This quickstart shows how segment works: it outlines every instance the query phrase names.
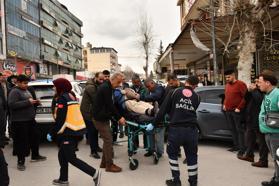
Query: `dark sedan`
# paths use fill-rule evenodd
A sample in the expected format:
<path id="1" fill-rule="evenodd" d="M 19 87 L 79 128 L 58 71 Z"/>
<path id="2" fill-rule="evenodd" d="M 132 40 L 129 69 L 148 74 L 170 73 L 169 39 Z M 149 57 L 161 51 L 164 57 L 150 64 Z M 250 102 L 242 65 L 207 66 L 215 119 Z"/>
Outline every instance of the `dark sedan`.
<path id="1" fill-rule="evenodd" d="M 200 137 L 203 138 L 221 139 L 225 139 L 229 140 L 232 139 L 230 126 L 226 120 L 225 114 L 224 113 L 222 109 L 222 105 L 224 97 L 224 86 L 207 86 L 203 87 L 199 87 L 195 90 L 199 95 L 201 99 L 201 102 L 199 107 L 197 111 L 199 128 L 200 132 Z"/>

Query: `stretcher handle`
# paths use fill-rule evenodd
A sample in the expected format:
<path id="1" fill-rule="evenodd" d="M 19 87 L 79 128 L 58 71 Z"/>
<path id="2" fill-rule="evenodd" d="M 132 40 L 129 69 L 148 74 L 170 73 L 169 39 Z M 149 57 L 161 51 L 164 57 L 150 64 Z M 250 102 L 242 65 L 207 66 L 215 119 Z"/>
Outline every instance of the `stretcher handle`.
<path id="1" fill-rule="evenodd" d="M 141 125 L 137 123 L 131 121 L 127 121 L 126 119 L 126 123 L 129 125 L 136 126 L 134 127 L 139 127 L 145 129 L 146 127 L 146 125 Z"/>

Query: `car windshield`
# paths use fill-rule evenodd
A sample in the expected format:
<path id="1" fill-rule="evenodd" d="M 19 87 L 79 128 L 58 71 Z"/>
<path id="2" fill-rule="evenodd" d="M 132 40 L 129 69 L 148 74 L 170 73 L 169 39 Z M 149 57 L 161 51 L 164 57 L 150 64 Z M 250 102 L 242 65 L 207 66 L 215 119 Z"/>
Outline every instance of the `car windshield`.
<path id="1" fill-rule="evenodd" d="M 34 89 L 37 97 L 39 99 L 52 99 L 55 93 L 53 89 L 53 85 L 41 85 L 39 86 L 33 86 Z"/>

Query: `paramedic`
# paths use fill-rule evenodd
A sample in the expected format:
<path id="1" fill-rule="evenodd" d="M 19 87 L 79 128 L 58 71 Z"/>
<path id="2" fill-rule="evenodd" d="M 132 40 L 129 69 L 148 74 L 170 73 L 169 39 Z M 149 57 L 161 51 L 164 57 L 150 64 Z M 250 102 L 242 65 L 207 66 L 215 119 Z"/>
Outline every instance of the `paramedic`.
<path id="1" fill-rule="evenodd" d="M 197 162 L 198 140 L 197 118 L 196 111 L 200 102 L 199 97 L 194 91 L 194 90 L 199 82 L 199 79 L 195 76 L 191 76 L 186 80 L 185 87 L 181 87 L 176 89 L 168 95 L 161 106 L 161 107 L 154 122 L 156 124 L 163 120 L 164 116 L 169 113 L 170 119 L 168 138 L 167 152 L 169 157 L 169 162 L 172 174 L 173 179 L 166 180 L 166 185 L 171 186 L 181 186 L 179 166 L 178 165 L 178 155 L 180 146 L 183 146 L 187 160 L 188 169 L 188 173 L 190 186 L 197 186 L 198 168 Z"/>

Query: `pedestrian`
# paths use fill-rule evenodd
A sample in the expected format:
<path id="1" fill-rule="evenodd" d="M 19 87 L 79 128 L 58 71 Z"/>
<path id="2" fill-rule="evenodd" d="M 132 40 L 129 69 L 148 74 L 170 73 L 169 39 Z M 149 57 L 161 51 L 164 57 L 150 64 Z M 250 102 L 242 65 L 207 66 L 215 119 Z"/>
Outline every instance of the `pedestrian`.
<path id="1" fill-rule="evenodd" d="M 164 97 L 166 98 L 168 94 L 174 90 L 179 87 L 183 87 L 186 85 L 179 81 L 179 80 L 176 75 L 177 74 L 171 73 L 167 75 L 167 87 L 165 89 L 165 93 Z M 181 150 L 180 148 L 178 156 L 181 157 Z M 187 162 L 186 158 L 183 162 L 185 165 Z M 166 118 L 169 119 L 168 115 L 166 115 Z M 166 130 L 168 130 L 168 127 L 166 127 Z"/>
<path id="2" fill-rule="evenodd" d="M 181 82 L 179 80 L 176 75 L 177 74 L 171 73 L 167 75 L 167 87 L 165 89 L 165 95 L 164 97 L 168 95 L 170 91 L 171 91 L 179 87 L 184 87 L 185 85 Z"/>
<path id="3" fill-rule="evenodd" d="M 98 186 L 100 182 L 100 176 L 101 172 L 95 169 L 83 161 L 77 158 L 75 151 L 79 140 L 86 132 L 86 127 L 81 114 L 78 101 L 74 94 L 71 93 L 72 88 L 71 83 L 67 80 L 63 78 L 59 78 L 53 81 L 57 97 L 56 105 L 55 118 L 55 124 L 49 135 L 47 135 L 47 139 L 50 141 L 55 138 L 57 143 L 59 147 L 58 158 L 60 166 L 60 175 L 58 179 L 53 180 L 53 185 L 69 185 L 68 176 L 68 164 L 70 163 L 93 178 L 95 186 Z"/>
<path id="4" fill-rule="evenodd" d="M 185 87 L 180 87 L 172 91 L 165 99 L 156 117 L 154 122 L 155 126 L 161 121 L 163 120 L 165 115 L 168 114 L 170 119 L 169 126 L 167 151 L 169 159 L 169 162 L 173 179 L 166 180 L 166 186 L 181 186 L 180 174 L 178 160 L 178 154 L 181 145 L 184 148 L 185 154 L 187 158 L 188 172 L 189 179 L 188 180 L 190 186 L 196 186 L 198 179 L 198 159 L 197 155 L 198 149 L 198 128 L 196 111 L 200 103 L 200 97 L 193 91 L 197 86 L 199 82 L 198 77 L 194 76 L 190 76 L 185 83 Z"/>
<path id="5" fill-rule="evenodd" d="M 94 157 L 96 159 L 100 159 L 100 154 L 99 156 L 98 152 L 102 152 L 102 150 L 99 146 L 99 142 L 98 131 L 95 126 L 93 122 L 93 115 L 92 106 L 94 102 L 96 95 L 98 87 L 104 82 L 104 76 L 101 72 L 97 72 L 93 78 L 87 81 L 82 100 L 80 109 L 84 120 L 86 125 L 88 138 L 90 146 L 91 151 L 90 156 Z"/>
<path id="6" fill-rule="evenodd" d="M 147 78 L 144 82 L 145 87 L 146 87 L 149 92 L 148 94 L 140 97 L 141 102 L 142 101 L 149 102 L 153 103 L 156 111 L 157 109 L 155 108 L 160 108 L 160 106 L 162 103 L 164 99 L 165 90 L 163 86 L 160 85 L 155 83 L 153 79 L 149 78 Z M 155 157 L 157 160 L 157 162 L 162 155 L 163 155 L 164 151 L 164 140 L 165 128 L 161 122 L 161 127 L 156 129 L 156 134 L 154 133 L 155 136 L 149 136 L 150 141 L 156 153 L 154 154 L 156 155 Z M 152 149 L 151 151 L 147 152 L 144 156 L 148 157 L 149 156 L 153 155 Z M 153 140 L 154 138 L 155 140 L 155 141 Z"/>
<path id="7" fill-rule="evenodd" d="M 5 145 L 5 140 L 3 135 L 1 136 L 0 137 L 0 186 L 8 186 L 9 184 L 8 167 L 8 165 L 5 159 L 3 149 Z"/>
<path id="8" fill-rule="evenodd" d="M 30 153 L 31 148 L 31 161 L 35 162 L 36 161 L 42 161 L 46 160 L 46 157 L 39 155 L 39 144 L 38 133 L 35 118 L 35 106 L 40 104 L 40 100 L 33 99 L 32 94 L 29 92 L 28 87 L 29 78 L 24 75 L 19 75 L 17 79 L 17 86 L 13 88 L 9 94 L 8 101 L 10 112 L 11 122 L 13 130 L 14 146 L 14 152 L 18 159 L 18 163 L 17 166 L 18 170 L 23 171 L 25 170 L 25 159 Z"/>
<path id="9" fill-rule="evenodd" d="M 110 120 L 114 117 L 115 121 L 116 119 L 121 126 L 126 124 L 125 118 L 120 115 L 115 106 L 113 100 L 113 89 L 119 87 L 122 82 L 123 78 L 123 74 L 117 72 L 111 76 L 109 80 L 105 81 L 97 90 L 96 98 L 93 104 L 93 121 L 103 140 L 104 141 L 103 146 L 103 154 L 101 163 L 100 168 L 105 168 L 107 172 L 120 172 L 123 170 L 113 163 L 113 148 L 112 143 L 113 145 L 112 135 L 110 125 Z"/>
<path id="10" fill-rule="evenodd" d="M 135 93 L 137 93 L 140 97 L 144 97 L 148 95 L 148 91 L 144 85 L 143 84 L 141 80 L 139 75 L 135 73 L 134 75 L 133 73 L 132 80 L 132 84 L 131 89 L 135 91 Z M 146 134 L 143 134 L 143 140 L 144 148 L 147 148 L 148 147 L 147 136 Z M 136 136 L 134 140 L 135 147 L 138 148 L 139 146 L 139 136 Z M 150 154 L 149 152 L 148 154 Z"/>
<path id="11" fill-rule="evenodd" d="M 263 92 L 260 91 L 258 85 L 258 79 L 256 79 L 255 82 L 250 85 L 247 93 L 245 97 L 247 103 L 246 110 L 246 124 L 247 128 L 246 133 L 246 137 L 247 149 L 245 155 L 237 157 L 242 160 L 244 160 L 250 162 L 252 162 L 252 166 L 259 167 L 268 167 L 268 148 L 266 144 L 264 134 L 261 133 L 259 129 L 259 118 L 256 116 L 259 116 L 261 106 L 264 96 Z M 256 146 L 257 141 L 258 141 L 259 151 L 260 158 L 258 162 L 254 162 L 254 153 Z"/>
<path id="12" fill-rule="evenodd" d="M 278 186 L 279 184 L 279 167 L 278 163 L 279 159 L 279 125 L 278 127 L 279 119 L 279 89 L 276 87 L 278 83 L 278 80 L 273 72 L 268 70 L 264 70 L 259 77 L 259 87 L 261 91 L 265 93 L 265 96 L 261 105 L 261 108 L 259 116 L 259 121 L 260 131 L 265 135 L 265 139 L 270 152 L 275 164 L 275 172 L 273 178 L 269 181 L 262 182 L 262 186 Z M 275 115 L 270 123 L 269 118 L 270 117 L 266 117 L 271 113 L 275 114 Z M 277 123 L 277 127 L 271 127 L 267 125 L 271 123 Z M 277 119 L 276 121 L 276 117 L 277 115 Z"/>
<path id="13" fill-rule="evenodd" d="M 7 107 L 8 92 L 8 87 L 5 76 L 1 73 L 0 74 L 0 132 L 3 134 L 0 134 L 2 136 L 4 136 L 4 143 L 7 144 L 8 144 L 9 139 L 10 135 L 9 137 L 6 136 L 7 120 L 7 113 L 8 105 Z"/>
<path id="14" fill-rule="evenodd" d="M 104 75 L 104 81 L 108 81 L 110 78 L 110 71 L 106 70 L 103 70 L 102 74 Z"/>
<path id="15" fill-rule="evenodd" d="M 245 129 L 245 125 L 243 122 L 243 117 L 245 106 L 245 96 L 247 91 L 247 87 L 245 83 L 241 81 L 236 79 L 236 76 L 234 71 L 233 70 L 229 70 L 225 72 L 226 83 L 225 90 L 225 97 L 223 107 L 223 109 L 225 112 L 227 120 L 231 127 L 232 136 L 233 140 L 233 147 L 228 150 L 232 152 L 234 151 L 238 151 L 237 157 L 242 157 L 246 150 L 244 137 Z"/>
<path id="16" fill-rule="evenodd" d="M 132 79 L 132 85 L 131 87 L 135 92 L 136 93 L 140 95 L 140 97 L 146 97 L 144 96 L 148 95 L 148 91 L 144 85 L 143 84 L 141 80 L 139 75 L 137 74 L 133 74 Z"/>

